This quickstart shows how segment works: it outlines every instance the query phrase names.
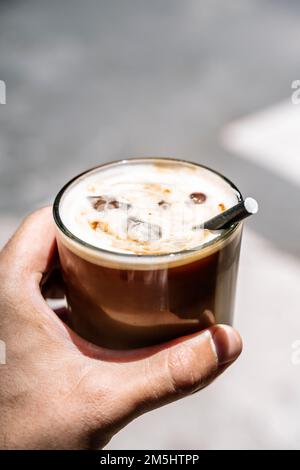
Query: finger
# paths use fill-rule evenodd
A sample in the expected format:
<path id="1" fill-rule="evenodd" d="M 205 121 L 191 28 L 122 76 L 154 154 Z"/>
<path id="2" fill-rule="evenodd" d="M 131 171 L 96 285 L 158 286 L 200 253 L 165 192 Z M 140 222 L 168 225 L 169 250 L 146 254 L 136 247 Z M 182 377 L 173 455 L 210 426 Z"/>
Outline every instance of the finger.
<path id="1" fill-rule="evenodd" d="M 55 229 L 50 206 L 35 212 L 28 216 L 23 222 L 19 228 L 4 248 L 1 254 L 2 261 L 6 262 L 6 265 L 17 274 L 19 273 L 24 276 L 24 272 L 29 273 L 40 273 L 41 275 L 49 270 L 56 250 L 55 233 Z"/>
<path id="2" fill-rule="evenodd" d="M 190 394 L 201 389 L 210 383 L 237 359 L 242 350 L 242 342 L 238 333 L 230 326 L 216 325 L 205 331 L 179 340 L 172 345 L 167 346 L 157 353 L 139 361 L 119 365 L 124 371 L 119 375 L 123 383 L 122 400 L 127 403 L 132 416 L 138 415 Z"/>
<path id="3" fill-rule="evenodd" d="M 41 286 L 43 277 L 52 269 L 52 264 L 55 260 L 56 249 L 55 230 L 51 209 L 47 207 L 39 210 L 28 216 L 0 253 L 0 285 L 2 289 L 2 302 L 9 307 L 3 311 L 8 313 L 7 325 L 15 321 L 26 326 L 30 318 L 33 322 L 30 326 L 39 328 L 42 321 L 44 326 L 48 323 L 48 328 L 44 329 L 51 338 L 56 340 L 59 338 L 63 341 L 69 341 L 69 336 L 66 325 L 57 317 L 41 295 Z M 16 319 L 12 319 L 12 312 L 16 315 Z"/>

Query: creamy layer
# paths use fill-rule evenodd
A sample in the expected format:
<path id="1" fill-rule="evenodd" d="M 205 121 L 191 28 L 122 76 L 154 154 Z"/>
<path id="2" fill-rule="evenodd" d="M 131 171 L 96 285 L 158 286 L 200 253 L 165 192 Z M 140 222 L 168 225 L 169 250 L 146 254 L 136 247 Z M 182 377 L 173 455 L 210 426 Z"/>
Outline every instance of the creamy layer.
<path id="1" fill-rule="evenodd" d="M 221 177 L 207 169 L 188 163 L 165 160 L 147 160 L 126 161 L 93 170 L 80 177 L 68 187 L 61 199 L 59 210 L 62 221 L 68 230 L 74 235 L 90 245 L 116 253 L 124 253 L 142 255 L 168 254 L 196 248 L 220 236 L 220 232 L 216 232 L 195 228 L 214 216 L 236 204 L 239 199 L 238 193 Z"/>

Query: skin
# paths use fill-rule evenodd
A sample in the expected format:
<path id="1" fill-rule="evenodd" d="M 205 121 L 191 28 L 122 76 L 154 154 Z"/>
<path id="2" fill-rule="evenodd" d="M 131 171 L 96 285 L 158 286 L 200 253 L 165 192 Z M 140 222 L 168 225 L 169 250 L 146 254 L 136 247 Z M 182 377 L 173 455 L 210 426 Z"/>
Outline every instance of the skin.
<path id="1" fill-rule="evenodd" d="M 205 331 L 154 347 L 124 352 L 108 350 L 93 345 L 77 336 L 47 304 L 41 292 L 41 285 L 52 270 L 56 255 L 55 230 L 50 208 L 44 208 L 28 216 L 0 254 L 0 339 L 6 343 L 7 357 L 5 365 L 0 365 L 0 449 L 77 449 L 100 448 L 106 445 L 115 433 L 139 415 L 195 392 L 208 385 L 238 357 L 242 349 L 242 342 L 237 332 L 228 326 L 215 326 Z"/>

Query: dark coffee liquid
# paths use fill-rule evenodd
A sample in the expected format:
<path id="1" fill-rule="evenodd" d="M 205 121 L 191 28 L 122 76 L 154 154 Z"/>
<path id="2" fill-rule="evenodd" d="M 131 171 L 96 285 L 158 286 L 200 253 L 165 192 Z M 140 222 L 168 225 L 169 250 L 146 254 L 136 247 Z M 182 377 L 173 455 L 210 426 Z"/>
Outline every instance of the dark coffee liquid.
<path id="1" fill-rule="evenodd" d="M 59 253 L 67 291 L 67 299 L 70 311 L 71 324 L 76 332 L 84 338 L 98 345 L 114 349 L 123 349 L 143 347 L 166 341 L 201 330 L 215 323 L 226 323 L 231 324 L 232 320 L 242 227 L 238 226 L 218 250 L 207 256 L 178 266 L 164 266 L 152 270 L 122 269 L 103 266 L 89 262 L 71 251 L 58 239 Z"/>

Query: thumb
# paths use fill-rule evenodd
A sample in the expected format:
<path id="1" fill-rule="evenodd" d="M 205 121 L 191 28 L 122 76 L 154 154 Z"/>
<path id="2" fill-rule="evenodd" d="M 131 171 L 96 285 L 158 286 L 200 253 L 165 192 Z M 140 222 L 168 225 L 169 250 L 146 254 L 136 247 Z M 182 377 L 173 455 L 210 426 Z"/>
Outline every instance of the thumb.
<path id="1" fill-rule="evenodd" d="M 127 386 L 125 390 L 125 400 L 130 406 L 133 417 L 173 401 L 203 388 L 210 383 L 228 367 L 238 357 L 242 350 L 242 341 L 239 335 L 233 328 L 223 325 L 216 325 L 198 334 L 183 338 L 164 346 L 160 351 L 148 357 L 134 363 L 126 363 Z M 127 380 L 130 372 L 131 379 Z"/>
<path id="2" fill-rule="evenodd" d="M 16 232 L 6 245 L 0 254 L 1 258 L 9 268 L 16 278 L 19 274 L 23 277 L 25 273 L 29 274 L 36 273 L 42 274 L 48 271 L 51 264 L 56 247 L 55 238 L 55 228 L 50 207 L 46 207 L 38 210 L 27 217 L 20 226 Z"/>

